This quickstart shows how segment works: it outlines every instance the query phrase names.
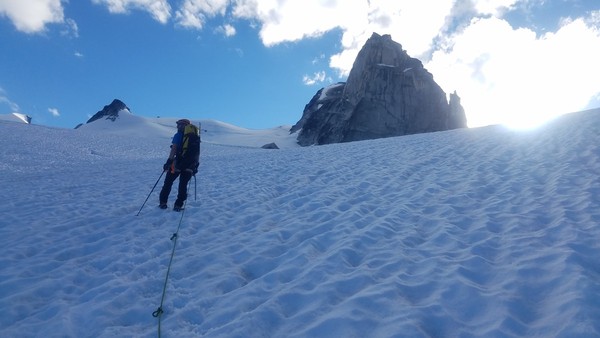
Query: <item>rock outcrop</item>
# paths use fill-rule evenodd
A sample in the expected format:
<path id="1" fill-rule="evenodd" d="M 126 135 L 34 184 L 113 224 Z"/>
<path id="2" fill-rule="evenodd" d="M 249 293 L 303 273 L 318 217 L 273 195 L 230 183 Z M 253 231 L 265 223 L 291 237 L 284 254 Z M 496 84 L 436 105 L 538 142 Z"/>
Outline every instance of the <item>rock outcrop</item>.
<path id="1" fill-rule="evenodd" d="M 297 139 L 299 144 L 303 146 L 344 142 L 447 130 L 466 127 L 466 118 L 464 110 L 460 104 L 460 99 L 456 93 L 451 94 L 449 103 L 445 93 L 418 59 L 412 58 L 403 50 L 401 45 L 393 41 L 389 35 L 380 36 L 374 33 L 359 52 L 346 82 L 336 84 L 320 89 L 306 106 L 301 119 L 291 128 L 291 133 L 299 131 Z"/>
<path id="2" fill-rule="evenodd" d="M 271 143 L 266 144 L 261 147 L 263 149 L 281 149 L 276 145 L 277 144 L 273 142 Z"/>

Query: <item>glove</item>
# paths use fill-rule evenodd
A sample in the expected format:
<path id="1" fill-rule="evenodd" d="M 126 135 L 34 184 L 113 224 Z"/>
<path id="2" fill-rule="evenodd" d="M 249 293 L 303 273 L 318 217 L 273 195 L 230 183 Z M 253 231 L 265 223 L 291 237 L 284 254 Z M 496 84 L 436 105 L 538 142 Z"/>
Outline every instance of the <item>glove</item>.
<path id="1" fill-rule="evenodd" d="M 163 170 L 166 171 L 170 170 L 170 168 L 173 162 L 173 159 L 168 159 L 164 165 L 163 166 Z"/>
<path id="2" fill-rule="evenodd" d="M 193 175 L 196 175 L 198 171 L 199 163 L 198 163 L 193 170 Z"/>

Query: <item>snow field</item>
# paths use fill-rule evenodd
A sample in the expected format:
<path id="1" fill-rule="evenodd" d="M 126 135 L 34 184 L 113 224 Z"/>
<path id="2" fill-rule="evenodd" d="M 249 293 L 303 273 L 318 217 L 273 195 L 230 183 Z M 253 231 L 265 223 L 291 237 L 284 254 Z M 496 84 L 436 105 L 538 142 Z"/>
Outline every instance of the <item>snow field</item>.
<path id="1" fill-rule="evenodd" d="M 280 150 L 263 150 L 245 141 L 254 134 L 245 130 L 237 146 L 227 128 L 211 134 L 211 123 L 207 123 L 195 201 L 193 179 L 185 214 L 155 208 L 162 179 L 139 216 L 135 216 L 159 174 L 168 151 L 169 133 L 141 136 L 146 142 L 132 143 L 133 138 L 90 130 L 71 131 L 0 122 L 2 158 L 0 166 L 5 203 L 0 206 L 0 279 L 1 335 L 13 337 L 61 336 L 74 337 L 157 336 L 157 320 L 150 315 L 158 307 L 172 247 L 171 236 L 182 219 L 162 317 L 162 334 L 168 337 L 405 337 L 465 336 L 520 337 L 524 336 L 583 337 L 599 336 L 600 288 L 600 182 L 600 114 L 594 111 L 566 115 L 537 130 L 515 131 L 497 126 L 307 148 L 287 146 Z M 26 130 L 36 130 L 18 146 L 9 141 Z"/>

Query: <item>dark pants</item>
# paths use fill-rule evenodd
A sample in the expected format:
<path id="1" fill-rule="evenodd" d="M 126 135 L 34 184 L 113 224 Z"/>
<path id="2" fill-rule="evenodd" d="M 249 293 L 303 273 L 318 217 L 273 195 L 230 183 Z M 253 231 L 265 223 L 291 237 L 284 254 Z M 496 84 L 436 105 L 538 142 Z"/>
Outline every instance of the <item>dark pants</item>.
<path id="1" fill-rule="evenodd" d="M 187 198 L 187 186 L 192 176 L 192 173 L 188 171 L 178 172 L 173 173 L 169 170 L 165 178 L 163 186 L 160 193 L 159 201 L 161 205 L 166 204 L 173 184 L 175 180 L 179 177 L 179 181 L 178 192 L 177 198 L 175 202 L 175 206 L 181 207 Z"/>

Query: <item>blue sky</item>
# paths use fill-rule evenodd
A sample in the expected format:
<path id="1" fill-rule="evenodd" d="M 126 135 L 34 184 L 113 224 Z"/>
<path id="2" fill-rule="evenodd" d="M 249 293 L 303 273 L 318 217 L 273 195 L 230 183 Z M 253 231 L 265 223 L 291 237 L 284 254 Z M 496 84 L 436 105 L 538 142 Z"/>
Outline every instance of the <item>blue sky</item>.
<path id="1" fill-rule="evenodd" d="M 600 106 L 600 15 L 600 3 L 595 0 L 490 0 L 483 1 L 445 0 L 428 1 L 306 0 L 271 1 L 255 0 L 92 0 L 71 1 L 51 0 L 0 0 L 0 114 L 19 112 L 33 116 L 33 123 L 69 128 L 83 122 L 115 98 L 125 101 L 134 114 L 145 116 L 186 117 L 194 119 L 216 119 L 243 127 L 259 129 L 293 124 L 300 119 L 304 107 L 320 87 L 346 79 L 357 52 L 372 33 L 389 34 L 412 56 L 420 59 L 447 93 L 457 91 L 465 108 L 470 127 L 501 123 L 518 126 L 530 126 L 559 114 Z"/>

